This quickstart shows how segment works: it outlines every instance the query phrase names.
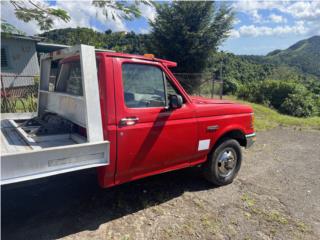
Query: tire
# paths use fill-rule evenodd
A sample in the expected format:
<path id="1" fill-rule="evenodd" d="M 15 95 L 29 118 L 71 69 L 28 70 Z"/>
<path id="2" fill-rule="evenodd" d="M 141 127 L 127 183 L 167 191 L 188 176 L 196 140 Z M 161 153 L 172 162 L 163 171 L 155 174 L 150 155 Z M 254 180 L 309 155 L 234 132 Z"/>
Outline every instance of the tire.
<path id="1" fill-rule="evenodd" d="M 218 186 L 226 185 L 232 183 L 234 179 L 237 175 L 240 169 L 242 160 L 242 155 L 241 148 L 239 142 L 234 139 L 228 139 L 223 139 L 213 151 L 208 156 L 208 161 L 203 165 L 203 169 L 204 177 L 210 182 Z"/>

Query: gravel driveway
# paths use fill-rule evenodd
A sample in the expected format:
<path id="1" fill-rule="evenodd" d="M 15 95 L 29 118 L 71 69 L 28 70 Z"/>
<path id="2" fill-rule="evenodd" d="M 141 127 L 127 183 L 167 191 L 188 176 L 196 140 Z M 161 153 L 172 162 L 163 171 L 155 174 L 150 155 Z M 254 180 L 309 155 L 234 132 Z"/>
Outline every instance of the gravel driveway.
<path id="1" fill-rule="evenodd" d="M 191 239 L 320 239 L 320 131 L 302 131 L 291 128 L 277 128 L 270 131 L 258 133 L 258 140 L 254 147 L 244 152 L 244 161 L 240 172 L 236 180 L 228 186 L 216 188 L 207 183 L 200 175 L 198 169 L 190 169 L 159 175 L 113 188 L 102 190 L 97 185 L 94 172 L 89 171 L 54 177 L 21 187 L 14 185 L 2 189 L 2 239 L 54 239 L 58 238 L 69 239 Z"/>

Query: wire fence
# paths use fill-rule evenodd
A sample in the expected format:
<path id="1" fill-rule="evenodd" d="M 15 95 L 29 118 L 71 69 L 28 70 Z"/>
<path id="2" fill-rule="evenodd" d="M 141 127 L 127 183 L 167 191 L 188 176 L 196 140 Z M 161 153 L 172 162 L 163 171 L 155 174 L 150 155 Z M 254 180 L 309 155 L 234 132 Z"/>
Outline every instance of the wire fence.
<path id="1" fill-rule="evenodd" d="M 213 98 L 218 98 L 222 99 L 223 93 L 223 80 L 216 78 L 214 74 L 210 73 L 174 73 L 175 76 L 183 86 L 187 92 L 191 95 L 198 96 Z"/>
<path id="2" fill-rule="evenodd" d="M 38 88 L 39 80 L 39 76 L 15 75 L 7 75 L 1 74 L 1 113 L 16 112 L 32 112 L 36 111 L 37 107 Z M 218 98 L 222 99 L 223 93 L 223 81 L 219 79 L 215 78 L 214 74 L 208 73 L 174 73 L 175 76 L 180 82 L 184 87 L 187 92 L 191 95 L 213 98 Z"/>
<path id="3" fill-rule="evenodd" d="M 37 107 L 38 88 L 39 80 L 39 76 L 17 75 L 7 75 L 1 74 L 1 113 L 18 112 L 32 112 L 36 111 Z"/>

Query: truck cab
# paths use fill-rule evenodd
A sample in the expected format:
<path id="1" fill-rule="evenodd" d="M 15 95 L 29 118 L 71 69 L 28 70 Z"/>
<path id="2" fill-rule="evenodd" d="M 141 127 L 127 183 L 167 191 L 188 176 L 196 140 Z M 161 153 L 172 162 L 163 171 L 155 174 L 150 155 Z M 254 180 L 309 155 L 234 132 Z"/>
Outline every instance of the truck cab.
<path id="1" fill-rule="evenodd" d="M 242 158 L 241 147 L 250 147 L 254 141 L 255 135 L 253 124 L 254 117 L 252 107 L 228 101 L 189 96 L 185 91 L 170 70 L 177 65 L 173 62 L 156 58 L 151 55 L 142 56 L 104 51 L 95 51 L 89 48 L 89 62 L 84 50 L 80 48 L 80 54 L 71 54 L 58 58 L 58 74 L 54 77 L 48 78 L 45 84 L 40 84 L 38 118 L 50 113 L 60 116 L 73 124 L 84 141 L 91 144 L 99 143 L 101 148 L 98 152 L 94 152 L 95 162 L 90 164 L 97 168 L 98 179 L 101 187 L 109 187 L 160 173 L 198 165 L 202 166 L 204 176 L 211 182 L 217 185 L 224 185 L 232 182 L 240 169 Z M 57 53 L 48 56 L 42 63 L 42 72 L 47 60 L 46 75 L 50 74 L 53 61 Z M 69 95 L 73 98 L 82 98 L 82 102 L 75 104 L 70 100 Z M 8 156 L 13 153 L 5 154 L 5 163 L 10 162 Z M 39 161 L 48 162 L 42 154 Z M 73 171 L 72 164 L 66 168 Z M 64 100 L 59 94 L 69 98 Z M 22 156 L 18 161 L 24 161 Z M 59 162 L 59 157 L 53 161 Z M 101 152 L 107 155 L 102 157 Z M 42 151 L 48 151 L 45 147 Z M 7 170 L 2 168 L 2 172 Z"/>

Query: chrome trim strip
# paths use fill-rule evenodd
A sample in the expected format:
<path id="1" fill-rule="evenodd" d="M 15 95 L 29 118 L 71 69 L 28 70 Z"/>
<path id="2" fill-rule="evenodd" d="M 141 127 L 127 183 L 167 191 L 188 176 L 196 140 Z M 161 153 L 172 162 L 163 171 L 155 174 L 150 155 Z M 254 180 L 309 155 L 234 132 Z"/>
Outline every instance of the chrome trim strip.
<path id="1" fill-rule="evenodd" d="M 256 136 L 256 133 L 252 133 L 252 134 L 245 135 L 246 138 L 251 138 Z"/>
<path id="2" fill-rule="evenodd" d="M 252 133 L 252 134 L 245 135 L 246 139 L 246 146 L 244 147 L 248 148 L 252 146 L 253 145 L 255 141 L 256 133 Z"/>

